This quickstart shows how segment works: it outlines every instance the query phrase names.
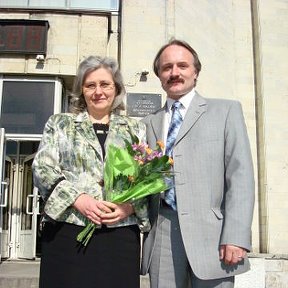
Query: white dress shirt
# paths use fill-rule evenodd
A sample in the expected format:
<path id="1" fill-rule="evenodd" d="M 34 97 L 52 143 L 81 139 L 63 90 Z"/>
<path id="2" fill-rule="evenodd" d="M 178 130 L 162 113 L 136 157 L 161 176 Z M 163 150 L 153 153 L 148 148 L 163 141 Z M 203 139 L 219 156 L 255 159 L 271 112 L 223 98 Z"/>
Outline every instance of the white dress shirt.
<path id="1" fill-rule="evenodd" d="M 171 108 L 175 100 L 172 99 L 167 97 L 167 102 L 164 122 L 163 133 L 163 141 L 166 146 L 166 141 L 169 127 L 171 120 L 172 114 L 172 110 Z M 182 117 L 183 121 L 184 120 L 187 110 L 195 94 L 195 89 L 193 88 L 190 92 L 183 96 L 178 100 L 182 104 L 180 108 L 180 113 Z"/>

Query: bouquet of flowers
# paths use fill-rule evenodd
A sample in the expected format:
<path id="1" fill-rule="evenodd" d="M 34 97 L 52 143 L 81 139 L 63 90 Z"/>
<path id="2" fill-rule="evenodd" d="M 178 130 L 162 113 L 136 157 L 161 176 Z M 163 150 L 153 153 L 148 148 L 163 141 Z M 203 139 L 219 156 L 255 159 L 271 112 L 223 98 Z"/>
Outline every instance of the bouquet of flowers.
<path id="1" fill-rule="evenodd" d="M 125 140 L 126 147 L 122 148 L 111 145 L 108 148 L 104 170 L 104 191 L 106 200 L 115 203 L 122 203 L 130 201 L 134 201 L 141 198 L 164 191 L 170 188 L 167 183 L 166 178 L 171 176 L 171 167 L 173 164 L 173 160 L 168 156 L 163 154 L 164 148 L 162 141 L 158 141 L 156 149 L 152 150 L 146 143 L 139 143 L 139 140 L 136 136 L 132 135 L 132 144 Z M 96 228 L 96 224 L 91 222 L 77 235 L 77 241 L 82 243 L 85 247 L 87 245 Z"/>

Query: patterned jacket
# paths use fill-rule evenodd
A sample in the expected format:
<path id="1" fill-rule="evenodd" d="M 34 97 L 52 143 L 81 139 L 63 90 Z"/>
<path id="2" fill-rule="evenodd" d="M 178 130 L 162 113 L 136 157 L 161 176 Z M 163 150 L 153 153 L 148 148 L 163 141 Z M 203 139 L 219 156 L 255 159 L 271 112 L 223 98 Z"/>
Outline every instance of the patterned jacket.
<path id="1" fill-rule="evenodd" d="M 53 220 L 76 224 L 77 225 L 84 226 L 88 223 L 88 219 L 78 211 L 71 206 L 80 194 L 85 193 L 91 195 L 97 199 L 103 199 L 103 189 L 101 185 L 103 182 L 103 170 L 105 159 L 103 159 L 101 147 L 90 120 L 87 112 L 77 114 L 64 113 L 51 116 L 45 126 L 42 139 L 40 145 L 33 162 L 34 185 L 39 188 L 40 193 L 44 201 L 44 220 Z M 144 124 L 128 117 L 112 114 L 110 121 L 109 132 L 105 144 L 105 148 L 111 143 L 124 148 L 124 139 L 131 139 L 129 132 L 131 132 L 137 136 L 141 142 L 146 142 L 146 133 Z M 144 232 L 149 230 L 150 226 L 148 218 L 147 205 L 146 199 L 142 199 L 132 203 L 135 211 L 133 215 L 110 227 L 125 226 L 127 225 L 138 224 L 140 229 Z"/>

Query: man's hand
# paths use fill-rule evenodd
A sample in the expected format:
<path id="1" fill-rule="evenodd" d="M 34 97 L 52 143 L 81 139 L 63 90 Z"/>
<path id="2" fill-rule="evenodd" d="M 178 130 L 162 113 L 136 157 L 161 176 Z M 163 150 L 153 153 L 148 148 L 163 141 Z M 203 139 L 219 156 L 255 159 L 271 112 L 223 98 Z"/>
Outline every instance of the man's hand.
<path id="1" fill-rule="evenodd" d="M 247 254 L 247 252 L 244 248 L 232 245 L 221 245 L 220 248 L 220 260 L 223 260 L 226 265 L 234 265 L 243 260 L 243 258 L 245 258 Z"/>

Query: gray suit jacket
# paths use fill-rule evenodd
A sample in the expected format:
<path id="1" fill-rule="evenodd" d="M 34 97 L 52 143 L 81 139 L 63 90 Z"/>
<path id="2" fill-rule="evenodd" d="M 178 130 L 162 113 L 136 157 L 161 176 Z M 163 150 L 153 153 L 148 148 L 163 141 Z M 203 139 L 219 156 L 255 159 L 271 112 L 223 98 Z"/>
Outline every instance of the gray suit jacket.
<path id="1" fill-rule="evenodd" d="M 251 250 L 251 226 L 254 203 L 254 183 L 253 168 L 250 147 L 240 102 L 230 100 L 208 99 L 202 97 L 196 93 L 187 112 L 177 137 L 174 149 L 174 160 L 175 182 L 178 215 L 184 244 L 187 256 L 192 269 L 196 276 L 201 279 L 216 279 L 243 273 L 249 269 L 249 263 L 247 258 L 237 265 L 228 266 L 219 260 L 219 244 L 232 244 Z M 149 198 L 150 206 L 150 218 L 152 229 L 144 238 L 142 264 L 142 274 L 146 274 L 149 268 L 157 231 L 157 220 L 159 208 L 159 195 L 154 195 Z M 147 125 L 147 139 L 150 146 L 154 149 L 157 140 L 163 140 L 162 131 L 165 107 L 144 118 L 143 122 Z"/>

